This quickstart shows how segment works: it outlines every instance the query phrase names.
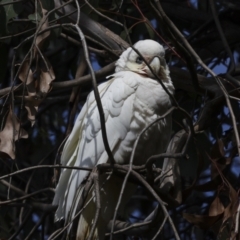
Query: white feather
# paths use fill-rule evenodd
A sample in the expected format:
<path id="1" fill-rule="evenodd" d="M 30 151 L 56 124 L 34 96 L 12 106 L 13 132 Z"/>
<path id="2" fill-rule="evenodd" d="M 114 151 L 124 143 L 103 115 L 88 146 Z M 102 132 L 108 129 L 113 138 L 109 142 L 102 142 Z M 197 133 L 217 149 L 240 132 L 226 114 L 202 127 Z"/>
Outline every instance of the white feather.
<path id="1" fill-rule="evenodd" d="M 130 47 L 121 56 L 116 65 L 116 72 L 109 81 L 99 86 L 99 90 L 105 115 L 105 121 L 109 145 L 114 156 L 115 162 L 121 164 L 128 163 L 132 152 L 134 143 L 137 137 L 142 130 L 157 118 L 162 115 L 170 108 L 171 104 L 169 96 L 157 81 L 145 75 L 139 75 L 136 71 L 137 67 L 129 70 L 127 66 L 136 66 L 135 59 L 137 55 Z M 73 129 L 64 147 L 61 160 L 63 165 L 93 168 L 96 164 L 105 163 L 109 160 L 103 144 L 99 114 L 93 93 L 90 93 L 86 102 L 76 121 Z M 56 216 L 57 220 L 63 218 L 68 219 L 71 211 L 70 219 L 74 216 L 76 209 L 76 203 L 79 199 L 81 195 L 81 189 L 79 187 L 88 174 L 88 171 L 78 170 L 70 170 L 64 169 L 61 174 L 54 199 L 53 204 L 58 205 Z M 134 160 L 134 164 L 141 165 L 152 155 L 165 151 L 171 134 L 171 117 L 170 115 L 151 127 L 142 137 L 139 142 Z M 106 222 L 110 220 L 113 214 L 116 202 L 121 188 L 121 184 L 117 185 L 110 179 L 104 188 L 106 196 L 102 206 L 109 214 L 100 217 Z M 135 46 L 144 56 L 153 57 L 156 55 L 163 57 L 164 53 L 163 47 L 157 43 L 151 40 L 139 41 Z M 173 93 L 173 87 L 166 67 L 166 74 L 164 83 L 171 93 Z M 80 223 L 84 228 L 89 224 L 87 218 L 92 218 L 94 217 L 89 210 L 85 215 L 89 213 L 88 217 L 85 216 L 85 220 L 81 218 Z M 159 70 L 160 61 L 153 61 L 154 69 Z M 84 232 L 81 236 L 86 236 L 86 232 Z M 144 46 L 150 44 L 151 47 Z M 133 63 L 128 65 L 127 62 Z M 75 195 L 78 190 L 79 194 Z M 80 228 L 80 232 L 84 230 Z"/>

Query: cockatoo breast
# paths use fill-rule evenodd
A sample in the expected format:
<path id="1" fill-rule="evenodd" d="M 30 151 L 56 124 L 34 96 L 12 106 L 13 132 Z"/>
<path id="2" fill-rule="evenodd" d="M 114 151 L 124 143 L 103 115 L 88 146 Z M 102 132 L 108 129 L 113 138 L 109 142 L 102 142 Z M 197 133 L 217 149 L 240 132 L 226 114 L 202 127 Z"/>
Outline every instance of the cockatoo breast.
<path id="1" fill-rule="evenodd" d="M 120 142 L 113 151 L 116 163 L 121 164 L 128 163 L 133 149 L 134 142 L 142 130 L 155 120 L 164 114 L 171 106 L 171 101 L 169 96 L 158 81 L 145 77 L 136 73 L 128 71 L 122 71 L 113 75 L 117 79 L 123 79 L 123 84 L 132 85 L 135 91 L 126 101 L 127 106 L 124 105 L 121 110 L 127 113 L 122 112 L 119 116 L 123 119 L 122 122 L 127 119 L 127 126 Z M 171 130 L 171 118 L 170 116 L 159 121 L 146 131 L 140 139 L 137 149 L 134 164 L 138 165 L 142 164 L 152 155 L 165 151 L 167 140 L 168 142 Z M 170 81 L 169 83 L 170 87 L 169 90 L 171 94 L 173 89 Z"/>

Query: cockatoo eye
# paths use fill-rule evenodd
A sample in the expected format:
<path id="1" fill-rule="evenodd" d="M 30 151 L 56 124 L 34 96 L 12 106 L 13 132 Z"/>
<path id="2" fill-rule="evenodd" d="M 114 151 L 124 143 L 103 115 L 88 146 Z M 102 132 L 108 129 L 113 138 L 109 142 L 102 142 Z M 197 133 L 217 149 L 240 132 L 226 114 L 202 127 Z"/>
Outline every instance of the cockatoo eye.
<path id="1" fill-rule="evenodd" d="M 142 64 L 143 60 L 142 58 L 138 56 L 136 60 L 136 63 L 141 64 Z"/>

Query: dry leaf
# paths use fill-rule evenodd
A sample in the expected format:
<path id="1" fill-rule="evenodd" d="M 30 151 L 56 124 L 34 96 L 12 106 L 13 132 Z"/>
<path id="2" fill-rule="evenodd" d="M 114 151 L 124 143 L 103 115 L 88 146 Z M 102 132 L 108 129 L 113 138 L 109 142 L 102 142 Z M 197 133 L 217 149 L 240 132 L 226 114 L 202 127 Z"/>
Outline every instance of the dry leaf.
<path id="1" fill-rule="evenodd" d="M 199 215 L 193 214 L 183 213 L 183 217 L 189 222 L 199 227 L 204 229 L 208 229 L 214 227 L 216 228 L 216 224 L 218 226 L 217 228 L 217 232 L 218 232 L 222 223 L 222 220 L 224 216 L 224 213 L 225 209 L 220 199 L 218 194 L 210 206 L 209 211 L 209 215 Z"/>
<path id="2" fill-rule="evenodd" d="M 55 79 L 55 75 L 51 66 L 49 69 L 49 72 L 46 70 L 41 69 L 39 86 L 39 91 L 45 95 L 45 94 L 49 92 L 50 88 L 50 86 L 51 82 Z"/>
<path id="3" fill-rule="evenodd" d="M 218 194 L 212 203 L 209 209 L 209 215 L 197 215 L 185 213 L 183 213 L 183 217 L 188 221 L 191 223 L 195 224 L 197 226 L 205 229 L 210 228 L 216 232 L 216 234 L 220 234 L 223 232 L 227 225 L 229 221 L 235 221 L 235 216 L 237 211 L 238 203 L 238 197 L 237 193 L 233 187 L 231 185 L 226 178 L 222 179 L 224 180 L 223 185 L 219 186 Z M 220 199 L 220 196 L 224 196 L 228 197 L 229 202 L 227 206 L 224 207 L 224 206 Z M 231 234 L 230 231 L 229 234 Z"/>
<path id="4" fill-rule="evenodd" d="M 223 214 L 224 213 L 215 216 L 201 215 L 191 214 L 187 213 L 183 213 L 183 218 L 184 218 L 189 222 L 199 227 L 204 229 L 208 229 L 212 226 L 219 220 L 222 218 Z"/>
<path id="5" fill-rule="evenodd" d="M 31 122 L 32 126 L 35 122 L 35 117 L 38 110 L 38 106 L 42 101 L 42 96 L 40 95 L 46 95 L 47 92 L 49 92 L 51 83 L 55 78 L 55 76 L 52 67 L 47 67 L 50 66 L 50 65 L 49 61 L 45 58 L 45 63 L 49 64 L 48 65 L 48 66 L 43 66 L 40 70 L 40 74 L 39 78 L 37 82 L 34 81 L 34 76 L 29 64 L 29 61 L 25 61 L 22 66 L 19 75 L 20 80 L 25 83 L 28 91 L 28 96 L 24 96 L 25 103 L 25 107 L 28 113 L 28 118 Z M 38 82 L 39 86 L 38 90 L 41 94 L 37 96 L 35 84 Z"/>
<path id="6" fill-rule="evenodd" d="M 238 201 L 238 195 L 236 191 L 226 179 L 225 178 L 225 182 L 227 182 L 228 186 L 227 196 L 228 196 L 230 202 L 226 208 L 224 213 L 224 217 L 223 222 L 225 222 L 230 218 L 231 218 L 235 217 L 236 211 L 237 213 Z"/>
<path id="7" fill-rule="evenodd" d="M 36 118 L 35 117 L 38 110 L 38 107 L 37 107 L 32 104 L 30 103 L 32 102 L 26 102 L 25 105 L 25 107 L 28 113 L 28 119 L 31 123 L 31 126 L 33 126 L 35 122 Z"/>
<path id="8" fill-rule="evenodd" d="M 33 73 L 30 67 L 29 62 L 30 61 L 25 61 L 22 66 L 19 75 L 20 80 L 24 83 L 26 83 L 26 89 L 27 87 L 28 95 L 30 97 L 26 97 L 23 99 L 27 100 L 25 103 L 25 107 L 28 113 L 28 118 L 31 122 L 32 127 L 35 122 L 35 116 L 37 112 L 40 101 L 37 102 L 35 101 L 36 95 L 35 83 Z"/>
<path id="9" fill-rule="evenodd" d="M 228 236 L 229 235 L 234 235 L 235 228 L 234 230 L 234 228 L 235 224 L 239 224 L 235 222 L 236 220 L 236 216 L 238 205 L 238 195 L 234 188 L 231 185 L 227 180 L 226 178 L 225 180 L 224 178 L 227 189 L 226 187 L 222 192 L 223 195 L 227 196 L 229 200 L 229 204 L 227 206 L 224 211 L 224 214 L 222 224 L 220 228 L 218 236 L 220 236 L 225 233 L 225 235 L 227 231 Z M 233 239 L 235 238 L 230 238 Z M 229 226 L 230 224 L 230 228 Z"/>
<path id="10" fill-rule="evenodd" d="M 42 101 L 42 100 L 34 96 L 31 96 L 23 98 L 25 99 L 25 107 L 28 113 L 28 118 L 30 121 L 32 126 L 33 126 L 35 122 L 35 118 L 38 110 L 38 107 Z"/>
<path id="11" fill-rule="evenodd" d="M 223 213 L 225 208 L 224 207 L 221 201 L 220 200 L 219 196 L 217 196 L 212 203 L 209 209 L 209 216 L 217 216 Z"/>
<path id="12" fill-rule="evenodd" d="M 32 70 L 30 68 L 29 61 L 25 61 L 22 66 L 20 70 L 19 77 L 19 78 L 22 82 L 26 84 L 27 89 L 29 97 L 30 96 L 34 96 L 36 95 L 35 84 Z"/>
<path id="13" fill-rule="evenodd" d="M 38 110 L 38 107 L 42 100 L 49 91 L 51 82 L 55 79 L 54 73 L 50 63 L 43 55 L 40 51 L 43 44 L 50 34 L 50 31 L 47 31 L 37 36 L 35 44 L 33 59 L 38 62 L 37 66 L 35 70 L 38 74 L 38 78 L 34 82 L 34 75 L 30 67 L 31 63 L 27 59 L 22 66 L 19 75 L 20 80 L 26 84 L 28 92 L 28 96 L 24 96 L 25 102 L 25 107 L 28 113 L 28 118 L 31 122 L 32 126 L 35 122 L 35 117 Z M 43 8 L 41 2 L 39 2 L 41 7 L 43 17 L 42 18 L 39 23 L 40 28 L 38 32 L 43 31 L 48 28 L 49 24 L 48 25 L 47 10 Z M 44 65 L 41 67 L 41 63 Z M 41 57 L 38 56 L 41 55 Z"/>
<path id="14" fill-rule="evenodd" d="M 0 152 L 3 156 L 7 154 L 9 156 L 13 159 L 15 159 L 15 141 L 21 138 L 27 138 L 28 136 L 27 132 L 23 129 L 20 129 L 20 123 L 16 116 L 13 112 L 11 108 L 8 114 L 4 128 L 0 133 Z"/>

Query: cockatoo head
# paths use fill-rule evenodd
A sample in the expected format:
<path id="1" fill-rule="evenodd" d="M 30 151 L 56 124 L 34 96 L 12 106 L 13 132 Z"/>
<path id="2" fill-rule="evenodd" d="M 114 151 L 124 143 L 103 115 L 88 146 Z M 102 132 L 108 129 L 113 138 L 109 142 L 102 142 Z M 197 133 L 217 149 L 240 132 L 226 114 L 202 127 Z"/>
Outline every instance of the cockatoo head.
<path id="1" fill-rule="evenodd" d="M 144 58 L 146 62 L 150 65 L 154 73 L 163 81 L 169 81 L 169 71 L 165 61 L 165 51 L 162 45 L 155 41 L 151 40 L 141 40 L 134 44 L 134 48 L 140 52 L 142 56 L 141 58 L 138 53 L 131 47 L 124 51 L 116 63 L 116 67 L 115 72 L 124 71 L 131 71 L 150 78 L 156 78 L 150 69 L 147 65 L 142 58 Z"/>

